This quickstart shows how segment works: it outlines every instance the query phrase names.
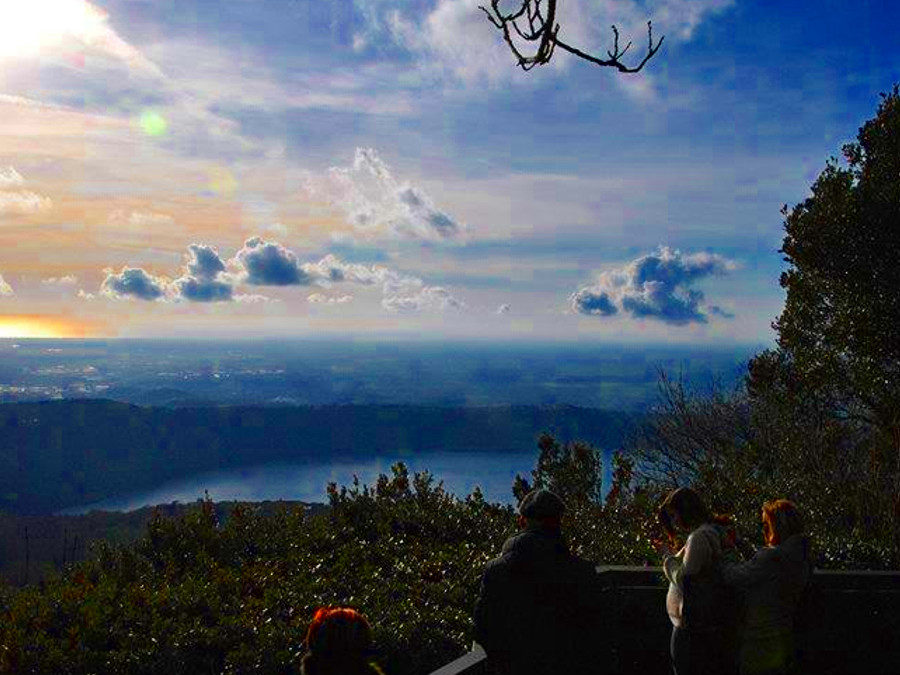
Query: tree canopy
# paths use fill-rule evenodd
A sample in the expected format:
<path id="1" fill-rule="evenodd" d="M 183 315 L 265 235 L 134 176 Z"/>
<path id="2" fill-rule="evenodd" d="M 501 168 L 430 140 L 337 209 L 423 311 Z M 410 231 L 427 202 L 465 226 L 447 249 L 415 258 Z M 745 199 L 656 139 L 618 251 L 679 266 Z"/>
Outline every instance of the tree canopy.
<path id="1" fill-rule="evenodd" d="M 774 325 L 778 333 L 778 355 L 767 354 L 755 361 L 751 372 L 757 384 L 789 369 L 808 392 L 816 394 L 846 417 L 857 419 L 891 435 L 900 431 L 900 340 L 900 234 L 900 94 L 896 85 L 889 94 L 884 94 L 875 117 L 860 127 L 856 141 L 843 146 L 846 167 L 833 158 L 812 186 L 812 196 L 785 213 L 785 237 L 781 250 L 790 266 L 780 279 L 787 293 L 785 308 Z"/>

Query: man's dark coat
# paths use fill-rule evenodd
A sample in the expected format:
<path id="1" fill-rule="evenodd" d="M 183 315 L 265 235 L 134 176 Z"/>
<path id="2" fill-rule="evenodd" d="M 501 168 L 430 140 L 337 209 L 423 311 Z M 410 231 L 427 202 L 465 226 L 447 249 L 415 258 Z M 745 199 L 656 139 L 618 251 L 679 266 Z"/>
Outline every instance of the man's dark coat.
<path id="1" fill-rule="evenodd" d="M 475 610 L 475 639 L 485 650 L 493 666 L 501 672 L 515 675 L 574 674 L 598 671 L 600 624 L 600 591 L 594 565 L 571 554 L 559 534 L 544 530 L 525 530 L 504 542 L 501 556 L 488 563 L 483 574 L 480 593 Z"/>

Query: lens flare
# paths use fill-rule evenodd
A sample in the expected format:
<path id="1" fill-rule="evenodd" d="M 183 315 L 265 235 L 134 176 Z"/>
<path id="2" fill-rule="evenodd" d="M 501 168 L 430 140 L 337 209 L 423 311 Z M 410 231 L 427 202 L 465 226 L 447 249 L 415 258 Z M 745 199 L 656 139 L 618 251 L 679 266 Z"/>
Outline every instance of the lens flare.
<path id="1" fill-rule="evenodd" d="M 139 120 L 139 124 L 143 132 L 148 135 L 156 137 L 165 134 L 168 128 L 168 124 L 165 118 L 157 112 L 148 110 L 143 112 Z"/>
<path id="2" fill-rule="evenodd" d="M 237 189 L 238 183 L 232 172 L 227 168 L 219 166 L 214 166 L 209 171 L 209 182 L 208 187 L 215 195 L 226 197 L 232 197 Z"/>

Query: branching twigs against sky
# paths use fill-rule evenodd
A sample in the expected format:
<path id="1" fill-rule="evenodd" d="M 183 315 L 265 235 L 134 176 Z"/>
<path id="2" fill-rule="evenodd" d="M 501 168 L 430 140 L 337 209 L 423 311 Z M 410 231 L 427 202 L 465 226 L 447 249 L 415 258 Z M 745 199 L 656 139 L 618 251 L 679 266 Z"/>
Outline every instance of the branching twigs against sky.
<path id="1" fill-rule="evenodd" d="M 618 27 L 612 26 L 614 41 L 613 48 L 607 51 L 607 58 L 601 58 L 583 51 L 564 42 L 558 36 L 560 26 L 556 21 L 556 10 L 557 0 L 523 0 L 521 6 L 513 12 L 505 13 L 500 9 L 501 0 L 491 0 L 491 7 L 480 6 L 494 26 L 501 30 L 505 41 L 516 58 L 519 66 L 526 71 L 536 66 L 548 63 L 557 47 L 599 66 L 613 67 L 623 73 L 637 73 L 659 51 L 664 39 L 664 35 L 654 43 L 651 21 L 647 21 L 648 43 L 647 51 L 641 60 L 630 67 L 621 61 L 632 45 L 631 40 L 621 49 Z M 532 55 L 526 55 L 516 41 L 531 47 L 536 44 L 536 49 Z"/>

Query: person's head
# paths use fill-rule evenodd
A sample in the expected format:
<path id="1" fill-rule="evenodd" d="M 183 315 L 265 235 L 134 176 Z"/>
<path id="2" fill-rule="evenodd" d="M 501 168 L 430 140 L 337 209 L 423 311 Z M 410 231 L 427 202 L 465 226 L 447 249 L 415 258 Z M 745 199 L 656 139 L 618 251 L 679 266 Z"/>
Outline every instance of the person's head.
<path id="1" fill-rule="evenodd" d="M 803 521 L 795 504 L 787 499 L 779 499 L 767 502 L 763 505 L 761 515 L 766 546 L 775 546 L 781 544 L 792 536 L 804 533 Z"/>
<path id="2" fill-rule="evenodd" d="M 559 532 L 561 528 L 561 519 L 565 511 L 565 506 L 560 497 L 546 489 L 535 489 L 524 496 L 518 507 L 518 522 L 520 527 L 528 529 L 539 529 L 554 532 Z"/>
<path id="3" fill-rule="evenodd" d="M 304 641 L 307 651 L 302 661 L 301 670 L 302 675 L 314 675 L 330 673 L 347 673 L 366 672 L 373 653 L 372 630 L 367 618 L 354 609 L 345 607 L 324 607 L 317 610 L 307 630 Z"/>
<path id="4" fill-rule="evenodd" d="M 670 537 L 674 538 L 678 534 L 692 531 L 701 525 L 715 521 L 714 517 L 696 492 L 689 488 L 678 488 L 672 492 L 665 498 L 660 506 L 658 513 L 659 522 Z"/>

